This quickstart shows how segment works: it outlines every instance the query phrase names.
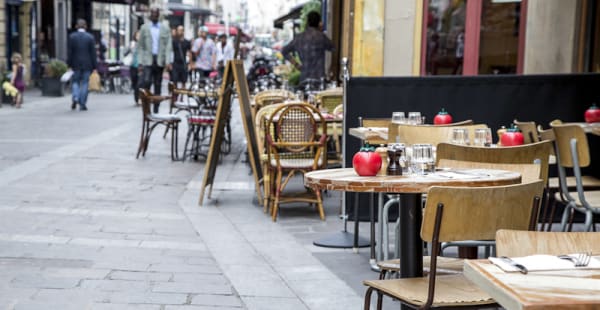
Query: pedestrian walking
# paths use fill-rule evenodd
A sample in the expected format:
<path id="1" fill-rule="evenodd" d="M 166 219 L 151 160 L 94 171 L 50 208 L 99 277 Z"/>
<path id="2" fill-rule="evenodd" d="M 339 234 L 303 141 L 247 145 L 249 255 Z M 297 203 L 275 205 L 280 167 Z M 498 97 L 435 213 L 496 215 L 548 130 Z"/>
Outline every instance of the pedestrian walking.
<path id="1" fill-rule="evenodd" d="M 188 59 L 191 59 L 191 55 L 190 53 L 191 47 L 191 43 L 184 38 L 184 28 L 181 24 L 176 28 L 175 35 L 172 40 L 173 44 L 173 64 L 172 69 L 170 74 L 170 78 L 171 82 L 175 83 L 176 87 L 179 87 L 179 83 L 184 88 L 187 81 L 188 72 L 187 67 Z"/>
<path id="2" fill-rule="evenodd" d="M 139 39 L 139 30 L 134 33 L 134 34 L 130 43 L 130 52 L 131 54 L 130 75 L 133 91 L 134 100 L 136 105 L 140 104 L 139 103 L 139 88 L 138 83 L 139 79 L 138 66 L 139 68 L 138 52 L 137 48 Z"/>
<path id="3" fill-rule="evenodd" d="M 24 70 L 25 68 L 22 62 L 22 58 L 21 54 L 17 53 L 13 53 L 11 58 L 12 66 L 12 71 L 11 84 L 19 91 L 15 94 L 14 99 L 15 107 L 20 109 L 22 102 L 23 94 L 25 89 L 25 85 L 23 75 L 24 77 Z"/>
<path id="4" fill-rule="evenodd" d="M 219 36 L 219 41 L 217 44 L 216 49 L 217 53 L 216 54 L 217 68 L 220 76 L 222 77 L 224 72 L 225 64 L 226 66 L 227 61 L 234 59 L 234 49 L 232 45 L 228 42 L 226 33 Z"/>
<path id="5" fill-rule="evenodd" d="M 172 43 L 171 32 L 168 26 L 159 22 L 160 13 L 158 8 L 152 8 L 150 12 L 150 21 L 145 23 L 140 30 L 140 35 L 137 49 L 138 53 L 138 60 L 142 74 L 140 83 L 142 88 L 149 90 L 153 85 L 153 94 L 160 95 L 161 91 L 162 77 L 164 70 L 170 71 L 172 66 Z M 155 103 L 153 107 L 153 112 L 158 114 L 159 104 Z"/>
<path id="6" fill-rule="evenodd" d="M 87 24 L 84 19 L 78 19 L 76 25 L 77 30 L 69 35 L 68 50 L 68 64 L 73 72 L 71 79 L 72 87 L 72 102 L 71 109 L 74 110 L 78 104 L 82 112 L 87 110 L 87 102 L 89 77 L 92 72 L 96 72 L 97 61 L 96 56 L 96 51 L 94 39 L 92 35 L 86 32 Z"/>
<path id="7" fill-rule="evenodd" d="M 199 28 L 199 36 L 194 42 L 192 48 L 192 52 L 195 57 L 195 70 L 200 76 L 200 78 L 208 78 L 212 71 L 216 70 L 216 48 L 214 43 L 212 39 L 208 38 L 207 29 L 205 26 Z"/>

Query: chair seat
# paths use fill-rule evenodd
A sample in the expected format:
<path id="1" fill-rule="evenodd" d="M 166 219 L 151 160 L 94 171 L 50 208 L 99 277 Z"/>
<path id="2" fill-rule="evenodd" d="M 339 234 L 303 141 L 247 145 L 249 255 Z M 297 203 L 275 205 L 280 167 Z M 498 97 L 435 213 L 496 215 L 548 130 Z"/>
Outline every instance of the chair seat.
<path id="1" fill-rule="evenodd" d="M 433 307 L 446 307 L 475 305 L 484 305 L 495 304 L 495 301 L 486 293 L 481 290 L 461 274 L 454 275 L 444 275 L 436 277 Z M 421 277 L 419 278 L 409 278 L 386 280 L 370 280 L 364 281 L 364 285 L 369 286 L 387 295 L 413 305 L 420 306 L 424 305 L 427 300 L 428 288 L 429 282 L 427 277 Z"/>
<path id="2" fill-rule="evenodd" d="M 584 187 L 584 188 L 593 189 L 600 189 L 600 179 L 592 176 L 582 176 L 582 183 Z M 552 189 L 559 189 L 559 178 L 557 177 L 552 177 L 554 178 L 549 178 L 548 183 L 548 187 Z M 567 184 L 569 188 L 575 188 L 576 184 L 576 180 L 574 176 L 569 176 L 571 177 L 567 177 Z"/>
<path id="3" fill-rule="evenodd" d="M 438 274 L 457 274 L 463 272 L 464 259 L 448 257 L 439 256 L 437 262 L 437 270 Z M 384 270 L 396 272 L 400 271 L 400 259 L 393 259 L 389 260 L 381 261 L 377 263 L 381 270 Z M 423 268 L 424 272 L 429 272 L 430 268 L 431 256 L 423 256 Z"/>
<path id="4" fill-rule="evenodd" d="M 174 103 L 174 106 L 179 109 L 197 109 L 199 106 L 197 102 L 193 101 L 178 101 Z"/>
<path id="5" fill-rule="evenodd" d="M 177 115 L 171 114 L 151 114 L 148 118 L 153 121 L 173 121 L 178 122 L 181 120 Z"/>
<path id="6" fill-rule="evenodd" d="M 600 212 L 600 191 L 585 191 L 585 198 L 589 205 L 596 210 L 593 212 Z M 569 192 L 570 196 L 574 198 L 576 203 L 578 206 L 582 206 L 582 204 L 580 200 L 577 192 Z M 560 200 L 560 193 L 556 193 L 555 195 L 555 199 Z"/>

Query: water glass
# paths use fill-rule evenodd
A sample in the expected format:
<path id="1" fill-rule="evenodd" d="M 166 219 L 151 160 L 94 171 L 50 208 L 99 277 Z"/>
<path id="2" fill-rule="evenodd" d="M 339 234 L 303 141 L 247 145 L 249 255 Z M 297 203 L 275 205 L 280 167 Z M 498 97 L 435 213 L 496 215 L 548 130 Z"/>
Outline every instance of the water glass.
<path id="1" fill-rule="evenodd" d="M 468 145 L 470 141 L 469 140 L 469 135 L 467 129 L 463 128 L 454 128 L 452 132 L 452 142 L 453 144 L 464 145 Z"/>
<path id="2" fill-rule="evenodd" d="M 476 129 L 474 133 L 474 145 L 477 146 L 484 146 L 488 147 L 491 145 L 492 141 L 491 129 L 489 128 L 482 128 L 480 129 Z"/>
<path id="3" fill-rule="evenodd" d="M 392 114 L 392 118 L 391 122 L 395 124 L 401 124 L 405 123 L 405 113 L 403 112 L 393 112 Z"/>
<path id="4" fill-rule="evenodd" d="M 430 144 L 414 144 L 412 147 L 412 157 L 410 162 L 412 172 L 419 175 L 423 175 L 432 170 L 434 161 L 433 154 L 433 146 Z"/>
<path id="5" fill-rule="evenodd" d="M 408 115 L 408 120 L 409 124 L 416 125 L 421 124 L 422 120 L 420 112 L 409 112 Z"/>

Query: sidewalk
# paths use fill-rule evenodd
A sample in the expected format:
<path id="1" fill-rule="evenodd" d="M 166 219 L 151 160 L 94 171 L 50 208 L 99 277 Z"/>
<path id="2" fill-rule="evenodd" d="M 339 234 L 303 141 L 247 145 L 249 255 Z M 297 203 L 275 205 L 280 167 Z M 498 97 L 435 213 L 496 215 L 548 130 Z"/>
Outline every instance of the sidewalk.
<path id="1" fill-rule="evenodd" d="M 204 162 L 170 162 L 168 141 L 154 134 L 146 158 L 135 160 L 135 153 L 139 137 L 139 108 L 133 107 L 130 96 L 91 94 L 88 112 L 70 111 L 70 97 L 48 98 L 27 92 L 22 110 L 5 105 L 0 110 L 4 120 L 0 129 L 0 309 L 357 309 L 362 307 L 363 279 L 376 278 L 377 274 L 369 270 L 367 248 L 355 255 L 351 250 L 334 250 L 315 247 L 311 241 L 342 229 L 342 223 L 336 216 L 339 210 L 339 193 L 330 193 L 325 203 L 327 221 L 319 221 L 316 211 L 308 207 L 283 207 L 278 222 L 273 223 L 256 203 L 253 181 L 247 164 L 243 163 L 243 130 L 240 121 L 233 121 L 234 143 L 232 153 L 224 158 L 218 167 L 211 200 L 205 199 L 205 206 L 198 207 L 199 189 L 203 174 Z M 394 310 L 399 304 L 386 300 L 385 305 Z M 362 235 L 366 237 L 367 227 L 361 223 Z M 234 105 L 234 118 L 239 118 L 238 108 Z M 180 140 L 187 130 L 180 128 Z"/>

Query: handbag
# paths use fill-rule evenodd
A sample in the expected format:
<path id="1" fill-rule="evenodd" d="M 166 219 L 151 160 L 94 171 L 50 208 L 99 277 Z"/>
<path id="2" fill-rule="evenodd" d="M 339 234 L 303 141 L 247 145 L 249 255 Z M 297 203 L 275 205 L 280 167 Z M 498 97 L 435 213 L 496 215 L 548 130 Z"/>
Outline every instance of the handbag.
<path id="1" fill-rule="evenodd" d="M 99 74 L 98 73 L 94 71 L 90 76 L 89 79 L 88 90 L 91 91 L 101 91 L 102 87 Z"/>
<path id="2" fill-rule="evenodd" d="M 131 52 L 124 56 L 124 58 L 122 60 L 123 65 L 127 66 L 131 66 L 131 65 L 133 62 L 133 52 L 132 54 Z"/>
<path id="3" fill-rule="evenodd" d="M 72 70 L 68 70 L 61 76 L 60 81 L 64 83 L 68 82 L 71 78 L 73 74 L 73 72 Z"/>

